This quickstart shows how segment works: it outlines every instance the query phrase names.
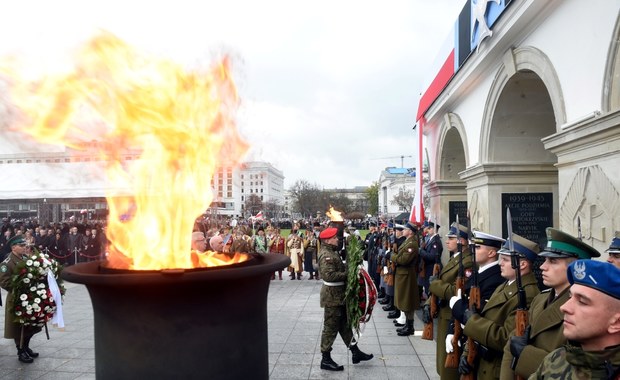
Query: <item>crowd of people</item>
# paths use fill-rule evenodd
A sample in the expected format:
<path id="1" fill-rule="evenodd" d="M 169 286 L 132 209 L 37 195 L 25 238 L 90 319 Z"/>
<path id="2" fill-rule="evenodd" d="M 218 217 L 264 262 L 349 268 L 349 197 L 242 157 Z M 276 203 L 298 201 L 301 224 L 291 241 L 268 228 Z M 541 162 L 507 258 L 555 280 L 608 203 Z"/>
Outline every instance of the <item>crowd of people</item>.
<path id="1" fill-rule="evenodd" d="M 480 231 L 473 231 L 467 226 L 453 222 L 446 236 L 447 262 L 442 266 L 442 245 L 438 225 L 430 221 L 419 228 L 409 224 L 372 226 L 365 240 L 368 269 L 383 297 L 379 301 L 390 314 L 400 336 L 412 335 L 414 331 L 412 310 L 421 305 L 424 328 L 431 327 L 431 334 L 422 338 L 436 341 L 436 369 L 441 379 L 526 379 L 570 378 L 581 379 L 620 379 L 620 238 L 614 238 L 607 250 L 607 262 L 595 259 L 602 255 L 583 241 L 558 229 L 546 228 L 547 245 L 542 251 L 536 243 L 516 234 L 505 239 Z M 404 238 L 417 232 L 416 244 Z M 540 282 L 535 275 L 535 270 L 541 273 Z M 434 335 L 432 326 L 438 326 Z"/>

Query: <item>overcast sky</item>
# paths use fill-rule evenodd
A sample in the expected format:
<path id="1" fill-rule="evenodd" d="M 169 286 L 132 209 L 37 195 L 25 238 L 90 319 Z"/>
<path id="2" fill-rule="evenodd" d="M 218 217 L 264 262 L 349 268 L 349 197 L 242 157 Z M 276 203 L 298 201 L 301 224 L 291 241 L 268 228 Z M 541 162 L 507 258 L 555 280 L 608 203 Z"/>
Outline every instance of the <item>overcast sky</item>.
<path id="1" fill-rule="evenodd" d="M 138 48 L 188 63 L 207 62 L 214 53 L 225 52 L 233 54 L 236 79 L 242 104 L 237 123 L 252 146 L 247 159 L 268 161 L 284 172 L 286 189 L 300 178 L 327 188 L 345 188 L 370 185 L 386 166 L 401 166 L 401 158 L 378 159 L 388 157 L 413 156 L 416 152 L 416 135 L 413 130 L 419 97 L 429 78 L 429 71 L 465 0 L 314 1 L 276 0 L 163 1 L 157 0 L 76 0 L 34 1 L 4 1 L 0 6 L 0 54 L 15 53 L 39 57 L 43 60 L 76 47 L 102 29 L 109 31 Z M 405 157 L 405 167 L 414 166 L 413 158 Z"/>

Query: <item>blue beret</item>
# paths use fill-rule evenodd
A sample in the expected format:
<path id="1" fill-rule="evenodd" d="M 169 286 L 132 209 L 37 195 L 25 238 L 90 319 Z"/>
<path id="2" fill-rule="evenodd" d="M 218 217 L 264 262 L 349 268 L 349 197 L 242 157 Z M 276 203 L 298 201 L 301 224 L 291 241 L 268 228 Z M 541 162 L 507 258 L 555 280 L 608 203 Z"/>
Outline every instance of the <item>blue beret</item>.
<path id="1" fill-rule="evenodd" d="M 595 260 L 577 260 L 570 264 L 567 269 L 567 273 L 568 279 L 571 285 L 578 284 L 592 288 L 604 293 L 616 299 L 620 299 L 620 269 L 609 263 Z"/>

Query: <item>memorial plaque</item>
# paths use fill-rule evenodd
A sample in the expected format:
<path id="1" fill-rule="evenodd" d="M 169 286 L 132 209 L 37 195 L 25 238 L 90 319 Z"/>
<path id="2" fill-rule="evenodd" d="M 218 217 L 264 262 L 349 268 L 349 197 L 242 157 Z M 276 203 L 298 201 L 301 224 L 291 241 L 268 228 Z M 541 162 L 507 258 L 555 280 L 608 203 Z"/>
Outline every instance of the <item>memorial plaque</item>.
<path id="1" fill-rule="evenodd" d="M 506 218 L 506 209 L 509 208 L 512 216 L 513 232 L 530 240 L 538 243 L 541 248 L 546 246 L 546 235 L 545 228 L 553 226 L 553 193 L 502 193 L 502 237 L 507 237 L 508 233 Z"/>
<path id="2" fill-rule="evenodd" d="M 467 216 L 467 201 L 449 201 L 449 226 L 456 221 L 456 216 L 458 213 L 460 224 L 465 225 Z"/>

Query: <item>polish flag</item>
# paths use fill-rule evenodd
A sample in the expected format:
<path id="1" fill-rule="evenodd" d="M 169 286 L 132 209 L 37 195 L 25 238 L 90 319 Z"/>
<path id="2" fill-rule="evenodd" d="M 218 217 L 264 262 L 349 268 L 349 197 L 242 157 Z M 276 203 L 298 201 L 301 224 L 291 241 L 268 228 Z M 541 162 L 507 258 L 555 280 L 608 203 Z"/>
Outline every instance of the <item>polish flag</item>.
<path id="1" fill-rule="evenodd" d="M 254 219 L 263 220 L 263 215 L 262 210 L 260 211 L 256 214 L 257 215 L 253 217 Z"/>
<path id="2" fill-rule="evenodd" d="M 416 178 L 416 188 L 413 202 L 409 219 L 410 222 L 414 224 L 420 224 L 424 221 L 423 192 L 423 160 L 422 156 L 423 148 L 423 136 L 424 118 L 422 117 L 419 121 L 417 126 L 418 138 L 418 153 L 415 158 Z"/>

